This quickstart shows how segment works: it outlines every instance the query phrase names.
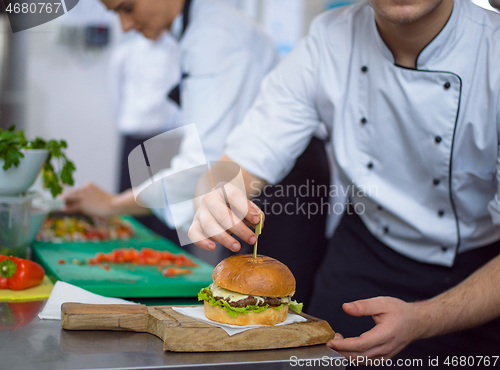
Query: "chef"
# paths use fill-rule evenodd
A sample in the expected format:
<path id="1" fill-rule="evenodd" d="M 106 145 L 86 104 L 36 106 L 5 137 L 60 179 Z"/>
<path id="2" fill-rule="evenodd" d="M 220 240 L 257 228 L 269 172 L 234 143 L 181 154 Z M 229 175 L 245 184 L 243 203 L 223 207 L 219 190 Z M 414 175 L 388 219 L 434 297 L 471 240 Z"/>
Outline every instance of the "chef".
<path id="1" fill-rule="evenodd" d="M 245 169 L 247 181 L 260 181 L 261 185 L 279 182 L 287 173 L 320 122 L 327 123 L 334 160 L 338 167 L 343 191 L 349 197 L 344 215 L 333 237 L 317 275 L 309 313 L 328 320 L 338 335 L 327 345 L 348 357 L 366 356 L 371 359 L 390 358 L 396 356 L 428 360 L 428 356 L 479 355 L 500 355 L 500 198 L 498 178 L 500 127 L 500 15 L 480 8 L 465 0 L 370 0 L 345 8 L 326 12 L 315 20 L 308 36 L 264 81 L 259 97 L 242 124 L 231 133 L 226 144 L 224 160 L 233 160 Z M 201 239 L 203 231 L 216 228 L 227 202 L 237 207 L 243 195 L 228 185 L 224 197 L 220 189 L 203 196 L 190 232 L 193 239 Z M 238 249 L 237 241 L 219 226 L 220 234 L 195 244 L 210 251 L 218 241 L 230 249 Z M 228 230 L 245 241 L 255 236 L 250 229 L 241 223 Z M 241 210 L 249 223 L 256 223 L 258 211 L 250 204 Z"/>
<path id="2" fill-rule="evenodd" d="M 122 138 L 120 158 L 121 162 L 119 186 L 118 192 L 122 192 L 131 188 L 131 184 L 128 163 L 128 158 L 133 149 L 142 143 L 166 131 L 174 129 L 182 125 L 182 115 L 179 106 L 173 101 L 165 98 L 166 94 L 176 87 L 181 77 L 178 46 L 176 41 L 168 32 L 164 32 L 157 40 L 146 39 L 141 33 L 134 33 L 129 36 L 113 50 L 110 60 L 108 75 L 112 99 L 115 107 L 117 126 Z M 163 223 L 156 217 L 152 215 L 138 217 L 139 221 L 155 232 L 170 239 L 174 239 L 178 236 L 175 231 L 165 227 Z"/>
<path id="3" fill-rule="evenodd" d="M 136 29 L 149 39 L 157 39 L 166 29 L 179 43 L 182 81 L 168 94 L 168 98 L 181 106 L 185 125 L 195 123 L 206 160 L 215 162 L 222 154 L 225 141 L 230 131 L 241 122 L 245 113 L 254 102 L 264 77 L 278 62 L 277 54 L 272 43 L 254 22 L 229 5 L 219 0 L 102 0 L 107 7 L 119 14 L 124 31 Z M 322 258 L 326 245 L 325 233 L 326 213 L 315 212 L 315 215 L 303 214 L 288 217 L 284 214 L 270 215 L 266 227 L 270 238 L 265 243 L 269 248 L 268 254 L 288 264 L 299 282 L 300 290 L 297 298 L 306 301 L 310 293 L 314 273 Z M 117 214 L 142 215 L 150 210 L 137 205 L 132 189 L 116 195 L 106 193 L 91 183 L 65 194 L 66 211 L 105 216 Z M 329 182 L 328 163 L 323 140 L 310 136 L 291 172 L 283 181 L 284 186 L 298 186 L 309 183 L 328 186 Z M 198 142 L 197 135 L 188 135 L 183 138 L 179 153 L 172 161 L 171 168 L 160 173 L 155 177 L 163 178 L 177 171 L 198 166 L 198 158 L 192 153 Z M 169 209 L 154 209 L 156 203 L 162 203 L 154 198 L 140 200 L 145 204 L 149 204 L 156 215 L 172 228 L 189 227 L 194 214 L 191 203 L 187 209 L 185 219 L 176 218 L 175 225 Z M 193 197 L 195 180 L 191 189 L 187 183 L 174 191 Z M 301 249 L 291 254 L 292 245 L 304 245 L 309 242 L 311 246 L 307 252 Z M 307 203 L 323 201 L 328 196 L 311 196 Z M 287 203 L 287 199 L 278 195 L 275 200 Z M 300 263 L 305 258 L 309 258 L 311 263 L 307 265 Z M 280 234 L 285 227 L 289 228 L 287 236 Z M 274 191 L 268 189 L 269 198 L 273 198 Z"/>

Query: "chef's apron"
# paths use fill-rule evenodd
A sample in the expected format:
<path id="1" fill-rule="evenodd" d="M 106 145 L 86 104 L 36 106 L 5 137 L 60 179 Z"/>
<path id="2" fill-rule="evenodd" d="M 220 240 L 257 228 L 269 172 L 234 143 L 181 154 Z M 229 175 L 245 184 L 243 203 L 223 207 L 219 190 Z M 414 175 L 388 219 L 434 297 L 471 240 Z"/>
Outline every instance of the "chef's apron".
<path id="1" fill-rule="evenodd" d="M 418 262 L 394 251 L 382 243 L 371 234 L 357 214 L 350 208 L 351 212 L 345 213 L 333 237 L 330 241 L 324 260 L 317 274 L 309 314 L 319 317 L 328 321 L 334 331 L 341 333 L 345 337 L 356 337 L 369 330 L 375 325 L 372 317 L 351 317 L 342 310 L 343 303 L 380 296 L 396 297 L 408 302 L 425 300 L 435 296 L 455 286 L 487 262 L 499 255 L 500 249 L 500 242 L 470 251 L 458 254 L 452 267 L 448 267 Z M 500 318 L 476 328 L 433 338 L 416 341 L 403 350 L 398 357 L 407 358 L 423 359 L 426 365 L 428 357 L 434 358 L 439 355 L 441 365 L 446 356 L 484 355 L 500 355 Z"/>
<path id="2" fill-rule="evenodd" d="M 161 133 L 146 136 L 140 135 L 123 135 L 122 140 L 122 146 L 121 165 L 119 191 L 120 193 L 127 190 L 131 189 L 132 185 L 131 184 L 129 170 L 128 158 L 130 154 L 135 148 L 151 138 L 156 136 Z M 171 229 L 161 221 L 155 215 L 147 215 L 145 216 L 135 216 L 134 218 L 154 232 L 170 240 L 180 246 L 179 238 L 176 231 Z"/>

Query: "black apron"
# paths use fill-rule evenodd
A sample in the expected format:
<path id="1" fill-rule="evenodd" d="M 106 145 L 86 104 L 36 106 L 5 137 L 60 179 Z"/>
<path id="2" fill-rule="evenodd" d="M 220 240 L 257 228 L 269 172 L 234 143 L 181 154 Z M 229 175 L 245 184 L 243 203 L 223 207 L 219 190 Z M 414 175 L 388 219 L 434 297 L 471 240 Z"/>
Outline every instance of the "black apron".
<path id="1" fill-rule="evenodd" d="M 189 76 L 187 73 L 183 72 L 181 76 L 181 80 L 167 95 L 167 99 L 169 99 L 175 103 L 180 107 L 182 106 L 181 101 L 181 85 L 183 80 Z M 190 21 L 190 12 L 191 4 L 192 0 L 185 0 L 183 10 L 183 27 L 180 35 L 179 40 L 183 37 L 186 31 Z"/>
<path id="2" fill-rule="evenodd" d="M 500 242 L 470 251 L 458 254 L 452 267 L 447 267 L 419 262 L 401 255 L 382 243 L 371 234 L 357 214 L 351 208 L 351 214 L 345 213 L 333 237 L 329 243 L 327 252 L 317 275 L 311 305 L 310 314 L 327 320 L 334 331 L 341 333 L 345 337 L 356 337 L 369 330 L 375 325 L 371 317 L 351 317 L 342 310 L 343 303 L 380 296 L 394 297 L 410 302 L 429 299 L 455 286 L 487 262 L 499 255 L 500 249 Z M 489 323 L 472 329 L 433 338 L 416 341 L 403 350 L 397 357 L 406 358 L 423 359 L 426 365 L 428 357 L 434 358 L 440 356 L 441 365 L 446 356 L 459 356 L 472 355 L 483 356 L 500 355 L 500 318 Z"/>

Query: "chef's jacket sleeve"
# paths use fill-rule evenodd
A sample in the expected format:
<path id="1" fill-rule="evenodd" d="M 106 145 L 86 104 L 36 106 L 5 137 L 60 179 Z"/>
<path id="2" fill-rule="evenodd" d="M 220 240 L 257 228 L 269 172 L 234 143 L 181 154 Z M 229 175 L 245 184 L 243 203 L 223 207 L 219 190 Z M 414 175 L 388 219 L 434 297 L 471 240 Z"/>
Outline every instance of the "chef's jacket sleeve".
<path id="1" fill-rule="evenodd" d="M 304 151 L 320 123 L 315 102 L 315 92 L 317 73 L 317 64 L 319 53 L 317 41 L 312 32 L 310 36 L 302 40 L 290 55 L 284 59 L 278 67 L 265 78 L 257 100 L 246 116 L 242 124 L 233 131 L 226 142 L 225 154 L 249 172 L 273 184 L 280 182 L 292 169 L 298 156 Z"/>
<path id="2" fill-rule="evenodd" d="M 497 192 L 494 197 L 494 199 L 490 201 L 488 205 L 488 209 L 491 215 L 494 225 L 500 225 L 500 144 L 499 145 L 497 160 L 496 172 L 497 188 Z M 497 127 L 497 131 L 500 132 L 500 109 L 497 115 L 497 121 L 496 125 Z M 500 133 L 498 139 L 499 143 L 500 143 Z"/>
<path id="3" fill-rule="evenodd" d="M 276 53 L 272 52 L 257 50 L 230 42 L 208 43 L 207 39 L 223 37 L 227 39 L 228 35 L 208 31 L 185 51 L 183 69 L 187 76 L 183 80 L 181 91 L 181 99 L 184 124 L 196 124 L 198 135 L 201 141 L 206 161 L 217 161 L 223 153 L 224 144 L 231 130 L 240 123 L 245 113 L 254 101 L 259 89 L 265 70 L 269 70 L 276 61 Z M 199 156 L 191 150 L 197 138 L 192 135 L 188 135 L 183 138 L 178 156 L 174 157 L 170 168 L 162 171 L 160 176 L 154 178 L 165 177 L 186 169 L 199 166 Z M 176 207 L 175 224 L 167 211 L 160 217 L 171 227 L 187 229 L 191 224 L 194 214 L 192 205 L 187 205 L 180 216 L 178 207 Z M 186 199 L 193 196 L 195 191 L 196 181 L 190 181 L 175 187 L 176 198 Z M 154 214 L 160 215 L 158 209 L 153 209 Z M 207 51 L 207 44 L 212 45 Z"/>

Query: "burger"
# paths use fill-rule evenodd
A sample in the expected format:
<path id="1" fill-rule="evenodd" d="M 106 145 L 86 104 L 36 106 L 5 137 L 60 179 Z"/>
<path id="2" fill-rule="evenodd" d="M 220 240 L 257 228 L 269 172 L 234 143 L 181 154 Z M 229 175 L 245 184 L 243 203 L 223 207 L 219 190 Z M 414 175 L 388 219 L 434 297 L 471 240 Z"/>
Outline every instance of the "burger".
<path id="1" fill-rule="evenodd" d="M 296 283 L 295 279 L 288 267 L 275 259 L 265 256 L 259 255 L 255 258 L 250 255 L 235 255 L 225 259 L 216 266 L 212 275 L 213 282 L 209 287 L 202 289 L 198 295 L 198 299 L 204 301 L 204 311 L 207 318 L 220 323 L 236 325 L 274 325 L 284 321 L 287 317 L 289 307 L 300 314 L 303 305 L 290 300 L 295 292 Z"/>

